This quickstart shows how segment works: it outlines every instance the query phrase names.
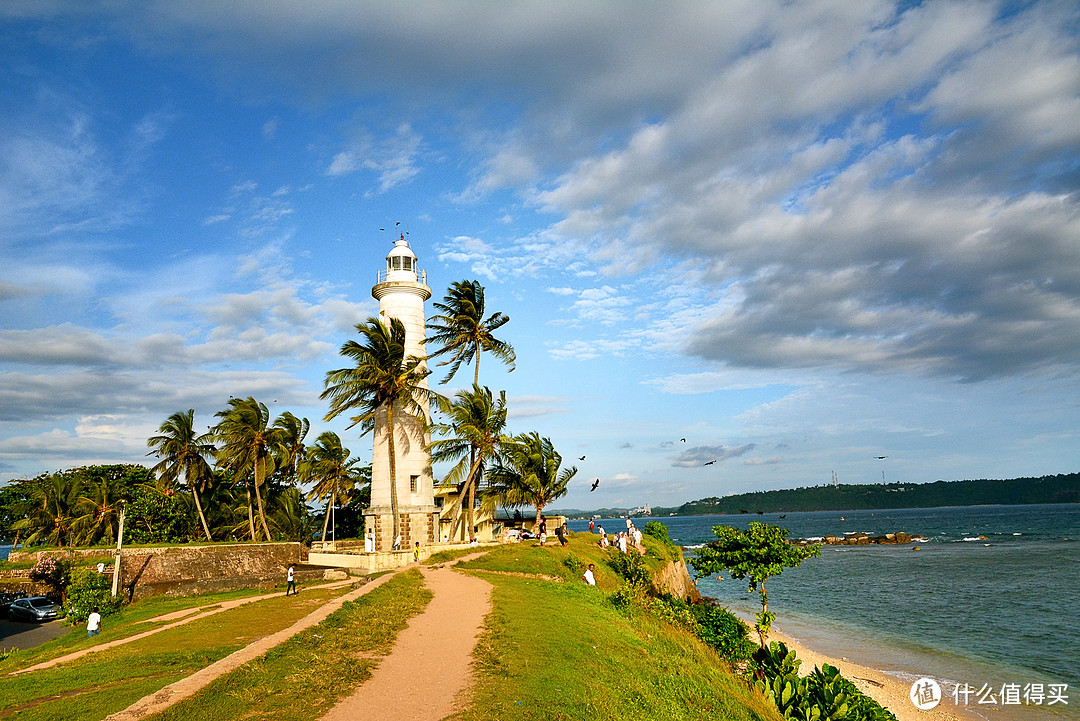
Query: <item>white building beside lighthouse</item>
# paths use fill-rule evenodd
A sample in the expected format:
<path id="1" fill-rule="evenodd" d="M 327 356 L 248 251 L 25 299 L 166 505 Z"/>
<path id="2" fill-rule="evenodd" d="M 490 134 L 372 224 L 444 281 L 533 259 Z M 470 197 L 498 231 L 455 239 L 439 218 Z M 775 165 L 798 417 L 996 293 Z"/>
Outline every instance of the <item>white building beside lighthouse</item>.
<path id="1" fill-rule="evenodd" d="M 402 551 L 411 550 L 416 541 L 424 547 L 436 541 L 439 527 L 439 515 L 435 505 L 431 461 L 428 449 L 429 438 L 418 418 L 396 407 L 394 416 L 396 463 L 396 482 Z M 379 303 L 379 316 L 386 324 L 394 317 L 403 323 L 406 333 L 406 356 L 425 357 L 425 302 L 432 294 L 426 283 L 426 274 L 418 269 L 417 258 L 402 234 L 386 258 L 386 269 L 380 272 L 371 293 Z M 365 534 L 372 538 L 375 552 L 391 551 L 395 540 L 391 500 L 391 485 L 385 412 L 376 419 L 373 444 L 371 502 L 365 513 Z M 428 403 L 421 403 L 429 417 Z"/>

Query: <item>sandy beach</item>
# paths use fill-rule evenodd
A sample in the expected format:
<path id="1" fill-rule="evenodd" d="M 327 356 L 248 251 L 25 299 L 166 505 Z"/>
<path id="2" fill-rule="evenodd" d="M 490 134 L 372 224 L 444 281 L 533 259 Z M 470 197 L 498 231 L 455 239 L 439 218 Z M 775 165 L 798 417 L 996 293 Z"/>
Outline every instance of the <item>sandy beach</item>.
<path id="1" fill-rule="evenodd" d="M 818 653 L 774 629 L 769 636 L 770 641 L 782 642 L 795 651 L 801 662 L 800 673 L 805 675 L 815 667 L 827 663 L 839 669 L 843 676 L 852 681 L 858 689 L 875 700 L 894 714 L 899 721 L 985 721 L 985 718 L 962 706 L 955 706 L 951 699 L 945 699 L 932 710 L 921 710 L 915 707 L 909 696 L 910 684 L 877 669 L 857 664 L 842 658 L 835 658 Z"/>

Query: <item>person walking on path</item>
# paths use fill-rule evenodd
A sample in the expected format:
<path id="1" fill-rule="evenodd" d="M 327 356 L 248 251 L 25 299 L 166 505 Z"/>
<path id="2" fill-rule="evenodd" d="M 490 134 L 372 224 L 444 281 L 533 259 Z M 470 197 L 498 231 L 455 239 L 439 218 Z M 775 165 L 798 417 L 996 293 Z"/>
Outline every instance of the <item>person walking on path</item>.
<path id="1" fill-rule="evenodd" d="M 413 561 L 418 562 L 420 558 L 420 545 L 418 541 L 414 543 L 413 554 Z"/>
<path id="2" fill-rule="evenodd" d="M 295 582 L 295 564 L 290 564 L 287 574 L 287 590 L 285 595 L 288 596 L 291 589 L 293 595 L 297 595 L 297 593 Z"/>
<path id="3" fill-rule="evenodd" d="M 540 517 L 540 522 L 538 528 L 538 534 L 540 542 L 539 544 L 542 548 L 545 544 L 547 536 L 547 525 L 545 517 L 542 514 Z"/>
<path id="4" fill-rule="evenodd" d="M 92 638 L 99 633 L 100 629 L 101 617 L 96 606 L 89 615 L 87 621 L 87 628 L 88 638 Z"/>

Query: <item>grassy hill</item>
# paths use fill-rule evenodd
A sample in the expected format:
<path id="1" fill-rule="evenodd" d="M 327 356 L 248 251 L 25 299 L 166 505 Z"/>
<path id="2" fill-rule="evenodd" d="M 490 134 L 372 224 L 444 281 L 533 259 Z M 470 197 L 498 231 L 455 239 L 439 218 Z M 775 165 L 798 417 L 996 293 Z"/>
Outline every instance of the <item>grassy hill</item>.
<path id="1" fill-rule="evenodd" d="M 454 718 L 470 720 L 618 718 L 628 713 L 638 718 L 780 720 L 775 707 L 736 678 L 724 660 L 690 633 L 650 613 L 617 606 L 610 598 L 621 582 L 591 534 L 576 534 L 568 547 L 539 548 L 530 544 L 502 546 L 465 567 L 493 583 L 493 609 L 474 657 L 478 675 L 467 706 Z M 184 608 L 218 603 L 237 594 L 183 598 L 154 598 L 125 607 L 119 615 L 105 618 L 103 635 L 90 642 L 81 628 L 35 649 L 0 655 L 0 718 L 98 720 L 224 656 L 253 639 L 285 627 L 320 601 L 341 592 L 306 590 L 296 600 L 277 595 L 122 646 L 89 655 L 48 670 L 12 676 L 6 674 L 64 653 L 145 630 L 147 619 Z M 155 719 L 315 719 L 367 678 L 378 657 L 391 649 L 399 629 L 428 602 L 419 572 L 406 570 L 377 590 L 345 606 L 316 627 L 303 632 L 262 657 L 219 679 Z M 649 539 L 648 569 L 656 571 L 677 552 Z M 596 563 L 598 586 L 581 584 L 578 563 Z M 437 678 L 405 681 L 437 684 Z"/>

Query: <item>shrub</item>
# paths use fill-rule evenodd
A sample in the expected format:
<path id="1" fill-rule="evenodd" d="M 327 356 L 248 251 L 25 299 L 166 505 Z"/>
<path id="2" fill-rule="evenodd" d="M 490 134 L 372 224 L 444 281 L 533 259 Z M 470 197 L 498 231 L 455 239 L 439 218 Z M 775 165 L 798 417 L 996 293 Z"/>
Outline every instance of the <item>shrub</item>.
<path id="1" fill-rule="evenodd" d="M 643 527 L 642 532 L 661 542 L 670 548 L 674 548 L 675 544 L 670 539 L 668 527 L 663 523 L 656 521 L 647 521 Z"/>
<path id="2" fill-rule="evenodd" d="M 634 607 L 642 602 L 644 595 L 642 587 L 632 585 L 624 583 L 619 586 L 610 598 L 612 602 L 620 611 L 628 616 L 632 615 Z"/>
<path id="3" fill-rule="evenodd" d="M 71 566 L 69 562 L 61 557 L 41 554 L 35 564 L 30 570 L 30 579 L 48 584 L 53 592 L 62 597 L 69 580 Z"/>
<path id="4" fill-rule="evenodd" d="M 609 563 L 616 573 L 623 578 L 626 583 L 643 589 L 649 585 L 651 579 L 651 575 L 641 555 L 635 552 L 624 554 L 613 548 L 609 555 Z"/>
<path id="5" fill-rule="evenodd" d="M 111 596 L 111 578 L 90 568 L 80 568 L 73 571 L 67 590 L 67 600 L 65 604 L 67 616 L 73 624 L 85 621 L 95 607 L 102 616 L 114 615 L 121 606 L 121 598 Z"/>
<path id="6" fill-rule="evenodd" d="M 583 575 L 585 568 L 585 563 L 576 555 L 570 552 L 563 560 L 563 565 L 567 567 L 572 573 L 578 576 Z"/>
<path id="7" fill-rule="evenodd" d="M 696 620 L 696 633 L 703 641 L 715 649 L 734 666 L 750 659 L 757 647 L 749 638 L 749 626 L 710 599 L 705 599 L 700 603 L 690 607 Z"/>
<path id="8" fill-rule="evenodd" d="M 648 608 L 654 615 L 671 624 L 696 632 L 696 621 L 691 605 L 668 594 L 659 597 L 649 598 L 648 603 Z"/>

